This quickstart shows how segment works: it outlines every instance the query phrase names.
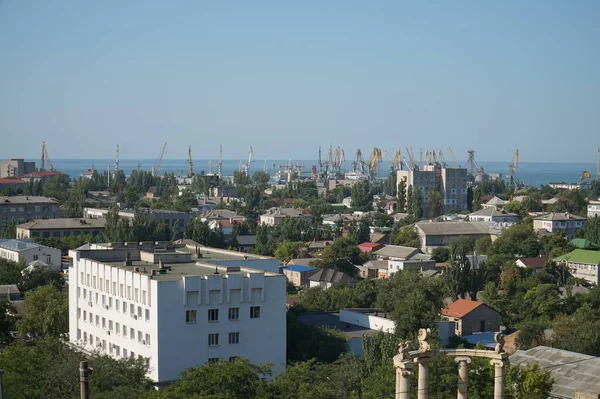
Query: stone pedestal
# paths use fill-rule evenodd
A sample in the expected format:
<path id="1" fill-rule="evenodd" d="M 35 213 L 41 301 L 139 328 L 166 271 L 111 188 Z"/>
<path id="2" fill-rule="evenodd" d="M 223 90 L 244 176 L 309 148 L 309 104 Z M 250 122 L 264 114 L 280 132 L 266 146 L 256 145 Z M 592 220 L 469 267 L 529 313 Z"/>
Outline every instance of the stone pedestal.
<path id="1" fill-rule="evenodd" d="M 396 380 L 395 399 L 410 399 L 410 376 L 412 373 L 414 365 L 411 361 L 406 360 L 400 355 L 394 356 L 394 365 L 396 369 Z"/>
<path id="2" fill-rule="evenodd" d="M 454 359 L 458 364 L 458 380 L 457 399 L 468 399 L 468 365 L 471 361 L 471 358 L 466 356 L 459 356 Z"/>

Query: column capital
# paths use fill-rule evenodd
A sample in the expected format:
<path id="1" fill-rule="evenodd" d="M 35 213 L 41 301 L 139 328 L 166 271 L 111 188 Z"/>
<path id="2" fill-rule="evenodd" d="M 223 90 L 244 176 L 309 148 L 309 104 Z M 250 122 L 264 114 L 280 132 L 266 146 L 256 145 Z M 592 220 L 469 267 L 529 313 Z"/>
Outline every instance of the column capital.
<path id="1" fill-rule="evenodd" d="M 414 363 L 409 359 L 404 358 L 403 356 L 397 355 L 393 357 L 393 361 L 394 367 L 399 368 L 403 370 L 412 370 L 414 366 Z"/>
<path id="2" fill-rule="evenodd" d="M 458 356 L 454 358 L 455 362 L 459 363 L 461 362 L 465 362 L 468 364 L 470 364 L 472 359 L 468 356 Z"/>
<path id="3" fill-rule="evenodd" d="M 509 364 L 508 360 L 506 359 L 491 359 L 489 363 L 493 366 L 503 367 Z"/>

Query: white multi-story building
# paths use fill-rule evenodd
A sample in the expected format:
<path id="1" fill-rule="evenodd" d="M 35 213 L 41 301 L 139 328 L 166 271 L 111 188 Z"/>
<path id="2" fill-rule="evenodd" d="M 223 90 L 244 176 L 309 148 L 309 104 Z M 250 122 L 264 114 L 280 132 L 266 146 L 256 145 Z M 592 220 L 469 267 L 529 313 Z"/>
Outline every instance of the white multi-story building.
<path id="1" fill-rule="evenodd" d="M 587 216 L 588 218 L 592 218 L 595 216 L 599 216 L 600 218 L 600 199 L 596 201 L 594 200 L 590 200 L 587 207 Z"/>
<path id="2" fill-rule="evenodd" d="M 61 266 L 61 251 L 58 249 L 32 243 L 28 240 L 5 239 L 0 241 L 0 258 L 10 260 L 18 263 L 22 263 L 28 265 L 34 262 L 42 262 L 54 269 L 60 270 Z"/>
<path id="3" fill-rule="evenodd" d="M 123 248 L 69 251 L 74 263 L 69 272 L 69 334 L 71 342 L 90 352 L 96 351 L 118 358 L 141 356 L 148 359 L 150 369 L 148 377 L 161 384 L 175 380 L 183 370 L 210 362 L 243 357 L 255 364 L 272 364 L 275 373 L 285 371 L 286 355 L 286 278 L 281 274 L 243 267 L 243 261 L 237 266 L 218 266 L 192 261 L 190 253 L 174 250 Z"/>

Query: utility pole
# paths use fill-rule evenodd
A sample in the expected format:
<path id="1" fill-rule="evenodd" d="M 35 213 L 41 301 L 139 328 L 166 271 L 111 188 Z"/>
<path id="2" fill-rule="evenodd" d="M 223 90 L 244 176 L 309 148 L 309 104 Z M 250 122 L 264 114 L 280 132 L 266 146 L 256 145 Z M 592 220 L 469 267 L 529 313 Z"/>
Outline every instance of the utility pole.
<path id="1" fill-rule="evenodd" d="M 80 399 L 90 399 L 89 392 L 89 375 L 91 374 L 91 370 L 88 367 L 88 362 L 85 360 L 80 362 L 79 368 L 80 376 Z"/>

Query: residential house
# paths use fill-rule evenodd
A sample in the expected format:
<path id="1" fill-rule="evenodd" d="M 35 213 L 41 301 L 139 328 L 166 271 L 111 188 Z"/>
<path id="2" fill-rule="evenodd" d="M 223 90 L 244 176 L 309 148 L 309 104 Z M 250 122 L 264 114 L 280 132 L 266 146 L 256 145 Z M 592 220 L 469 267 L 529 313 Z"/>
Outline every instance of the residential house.
<path id="1" fill-rule="evenodd" d="M 583 279 L 594 284 L 600 284 L 600 251 L 594 250 L 577 249 L 552 260 L 558 264 L 566 265 L 573 277 Z"/>
<path id="2" fill-rule="evenodd" d="M 59 176 L 68 177 L 68 176 L 61 172 L 55 171 L 34 171 L 21 176 L 21 179 L 28 182 L 32 181 L 36 183 L 41 181 L 43 185 L 49 177 L 55 176 Z"/>
<path id="3" fill-rule="evenodd" d="M 56 199 L 42 196 L 0 196 L 0 227 L 4 224 L 13 222 L 17 223 L 21 223 L 33 220 L 42 219 L 51 219 L 60 217 L 59 208 L 60 204 Z"/>
<path id="4" fill-rule="evenodd" d="M 363 242 L 365 243 L 358 244 L 358 247 L 361 252 L 370 253 L 371 253 L 380 249 L 384 247 L 384 245 L 382 244 L 370 242 Z"/>
<path id="5" fill-rule="evenodd" d="M 517 259 L 516 262 L 517 266 L 531 270 L 536 274 L 542 271 L 546 263 L 549 259 L 549 257 L 545 255 L 544 256 L 530 257 L 522 257 Z"/>
<path id="6" fill-rule="evenodd" d="M 548 397 L 559 399 L 600 399 L 600 358 L 588 355 L 545 346 L 537 346 L 527 350 L 518 350 L 509 358 L 511 365 L 525 366 L 537 364 L 541 370 L 548 371 L 554 382 Z"/>
<path id="7" fill-rule="evenodd" d="M 0 190 L 9 189 L 7 188 L 18 189 L 25 189 L 28 185 L 28 183 L 20 179 L 16 178 L 0 178 Z"/>
<path id="8" fill-rule="evenodd" d="M 282 268 L 282 272 L 293 285 L 297 287 L 308 287 L 310 284 L 309 277 L 320 269 L 311 266 L 293 265 L 289 265 Z"/>
<path id="9" fill-rule="evenodd" d="M 16 232 L 18 238 L 34 238 L 38 237 L 47 238 L 62 238 L 70 236 L 75 236 L 87 234 L 91 236 L 96 236 L 103 233 L 106 220 L 101 219 L 60 218 L 62 219 L 55 219 L 37 220 L 17 225 Z"/>
<path id="10" fill-rule="evenodd" d="M 231 222 L 235 222 L 242 223 L 246 221 L 246 217 L 237 213 L 237 212 L 226 209 L 211 209 L 213 210 L 204 211 L 197 216 L 203 221 L 210 221 L 215 220 L 220 221 L 225 220 Z"/>
<path id="11" fill-rule="evenodd" d="M 501 233 L 501 228 L 491 222 L 473 222 L 469 221 L 447 222 L 432 222 L 423 221 L 415 223 L 415 228 L 420 241 L 422 251 L 429 253 L 435 248 L 441 246 L 449 246 L 451 242 L 459 238 L 464 237 L 478 239 L 484 237 L 491 237 L 492 241 Z"/>
<path id="12" fill-rule="evenodd" d="M 304 219 L 310 224 L 312 220 L 312 216 L 304 213 L 300 210 L 292 208 L 280 208 L 274 207 L 267 210 L 265 214 L 260 215 L 260 223 L 265 224 L 271 226 L 275 226 L 281 224 L 285 218 L 298 219 Z"/>
<path id="13" fill-rule="evenodd" d="M 365 278 L 384 279 L 388 277 L 388 273 L 389 263 L 387 260 L 371 260 L 361 265 L 355 265 L 359 272 L 360 277 Z"/>
<path id="14" fill-rule="evenodd" d="M 494 196 L 493 197 L 480 205 L 484 208 L 487 208 L 502 209 L 504 206 L 508 201 L 503 200 L 498 197 Z"/>
<path id="15" fill-rule="evenodd" d="M 520 219 L 519 215 L 504 210 L 500 210 L 494 207 L 487 207 L 471 213 L 468 215 L 469 221 L 480 222 L 490 222 L 501 223 L 505 225 L 511 225 L 517 223 Z"/>
<path id="16" fill-rule="evenodd" d="M 333 241 L 312 241 L 308 243 L 307 253 L 309 257 L 316 257 L 316 255 L 320 255 L 325 248 L 329 246 L 332 242 Z"/>
<path id="17" fill-rule="evenodd" d="M 13 261 L 17 263 L 22 263 L 29 266 L 32 262 L 41 261 L 48 266 L 58 270 L 61 268 L 61 253 L 60 249 L 53 248 L 46 246 L 32 243 L 30 240 L 4 239 L 0 239 L 0 258 Z"/>
<path id="18" fill-rule="evenodd" d="M 533 226 L 534 230 L 544 229 L 550 233 L 562 232 L 565 237 L 573 238 L 576 232 L 587 225 L 587 219 L 579 216 L 567 213 L 551 213 L 546 215 L 540 216 L 533 219 Z"/>
<path id="19" fill-rule="evenodd" d="M 343 272 L 332 269 L 327 268 L 323 268 L 312 274 L 309 278 L 309 287 L 319 287 L 325 289 L 329 288 L 336 284 L 346 284 L 350 286 L 354 286 L 354 279 Z"/>
<path id="20" fill-rule="evenodd" d="M 441 311 L 441 315 L 445 319 L 456 323 L 455 331 L 456 335 L 463 336 L 470 335 L 477 332 L 492 331 L 500 331 L 501 317 L 500 313 L 484 304 L 480 302 L 463 299 L 459 299 L 446 307 Z"/>
<path id="21" fill-rule="evenodd" d="M 20 177 L 24 175 L 35 171 L 35 162 L 25 162 L 24 159 L 12 159 L 10 160 L 4 160 L 0 161 L 0 178 L 16 178 Z"/>
<path id="22" fill-rule="evenodd" d="M 417 248 L 408 247 L 393 245 L 388 245 L 373 252 L 376 259 L 382 261 L 387 261 L 388 265 L 388 270 L 387 277 L 400 270 L 414 269 L 420 271 L 435 269 L 435 261 L 429 256 L 421 253 L 421 251 Z"/>
<path id="23" fill-rule="evenodd" d="M 255 248 L 256 244 L 256 235 L 240 235 L 238 236 L 237 237 L 238 247 L 239 251 L 246 252 L 250 251 Z"/>
<path id="24" fill-rule="evenodd" d="M 10 301 L 14 301 L 21 300 L 21 294 L 16 284 L 10 284 L 8 285 L 0 285 L 0 299 L 7 299 Z"/>
<path id="25" fill-rule="evenodd" d="M 587 216 L 588 218 L 592 218 L 595 216 L 599 216 L 600 218 L 600 199 L 598 200 L 591 200 L 588 202 L 587 209 Z"/>

